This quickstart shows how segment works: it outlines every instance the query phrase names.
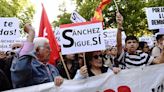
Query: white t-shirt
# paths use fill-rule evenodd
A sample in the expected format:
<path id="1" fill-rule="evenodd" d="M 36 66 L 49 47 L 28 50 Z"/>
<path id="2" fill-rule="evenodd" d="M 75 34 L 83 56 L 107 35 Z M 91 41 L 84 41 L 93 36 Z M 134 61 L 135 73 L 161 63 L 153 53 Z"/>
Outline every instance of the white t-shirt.
<path id="1" fill-rule="evenodd" d="M 153 48 L 151 54 L 151 55 L 155 57 L 160 56 L 160 54 L 162 50 L 158 47 L 157 46 Z"/>

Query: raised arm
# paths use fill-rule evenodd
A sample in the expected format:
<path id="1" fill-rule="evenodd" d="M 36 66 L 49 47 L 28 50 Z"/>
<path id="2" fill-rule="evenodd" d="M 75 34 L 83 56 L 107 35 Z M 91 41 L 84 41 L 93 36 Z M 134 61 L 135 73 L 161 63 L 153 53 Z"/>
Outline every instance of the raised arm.
<path id="1" fill-rule="evenodd" d="M 27 23 L 26 25 L 25 23 L 24 30 L 27 34 L 28 34 L 26 42 L 24 42 L 23 48 L 21 50 L 19 54 L 21 56 L 27 54 L 33 50 L 34 46 L 33 41 L 35 36 L 35 32 L 33 26 L 32 28 L 31 24 Z"/>
<path id="2" fill-rule="evenodd" d="M 25 23 L 24 30 L 27 34 L 28 33 L 27 41 L 33 43 L 34 37 L 35 37 L 35 33 L 34 29 L 31 24 L 27 23 L 26 25 Z"/>
<path id="3" fill-rule="evenodd" d="M 116 14 L 116 18 L 118 29 L 117 36 L 116 40 L 117 38 L 117 45 L 118 55 L 120 55 L 122 51 L 122 33 L 121 35 L 122 27 L 123 19 L 122 15 L 118 12 Z"/>

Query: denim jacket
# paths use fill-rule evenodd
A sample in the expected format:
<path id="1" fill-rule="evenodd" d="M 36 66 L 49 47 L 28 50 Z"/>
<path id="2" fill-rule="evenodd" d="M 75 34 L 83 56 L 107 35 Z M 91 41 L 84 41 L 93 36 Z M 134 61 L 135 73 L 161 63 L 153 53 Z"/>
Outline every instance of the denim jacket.
<path id="1" fill-rule="evenodd" d="M 18 58 L 15 57 L 12 63 L 11 70 L 11 75 L 14 89 L 15 88 L 17 88 L 29 86 L 40 84 L 48 82 L 52 82 L 56 76 L 59 76 L 59 72 L 58 72 L 57 68 L 49 64 L 45 64 L 47 65 L 40 63 L 42 62 L 39 62 L 34 53 L 30 54 L 29 54 L 21 56 Z"/>

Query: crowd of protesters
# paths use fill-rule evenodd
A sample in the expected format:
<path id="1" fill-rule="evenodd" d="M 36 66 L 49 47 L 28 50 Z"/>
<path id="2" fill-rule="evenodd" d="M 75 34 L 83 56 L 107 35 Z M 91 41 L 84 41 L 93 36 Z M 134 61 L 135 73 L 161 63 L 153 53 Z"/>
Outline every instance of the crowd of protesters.
<path id="1" fill-rule="evenodd" d="M 122 15 L 118 12 L 117 11 L 116 18 L 118 26 L 117 39 L 117 46 L 112 46 L 108 47 L 105 51 L 99 51 L 87 52 L 84 54 L 80 53 L 76 54 L 64 55 L 63 58 L 70 77 L 70 79 L 77 80 L 82 79 L 93 76 L 99 75 L 103 73 L 114 72 L 115 74 L 119 73 L 122 69 L 128 69 L 138 67 L 142 67 L 154 64 L 157 64 L 164 63 L 164 49 L 163 45 L 164 39 L 164 35 L 160 34 L 156 36 L 157 44 L 157 45 L 150 49 L 147 43 L 148 42 L 139 42 L 139 40 L 134 36 L 127 36 L 125 40 L 125 48 L 123 48 L 122 43 L 121 33 L 122 29 L 123 19 Z M 51 50 L 50 48 L 48 39 L 42 37 L 34 38 L 35 36 L 35 32 L 31 25 L 30 24 L 26 24 L 24 28 L 24 31 L 28 34 L 27 39 L 23 44 L 17 43 L 13 44 L 12 47 L 12 51 L 4 52 L 5 51 L 0 51 L 0 91 L 30 86 L 54 81 L 55 85 L 58 86 L 62 85 L 64 79 L 69 79 L 67 74 L 64 68 L 64 66 L 61 60 L 57 61 L 56 65 L 54 65 L 48 64 L 48 62 Z M 86 60 L 86 64 L 83 62 Z M 84 56 L 85 54 L 85 59 L 84 61 Z"/>

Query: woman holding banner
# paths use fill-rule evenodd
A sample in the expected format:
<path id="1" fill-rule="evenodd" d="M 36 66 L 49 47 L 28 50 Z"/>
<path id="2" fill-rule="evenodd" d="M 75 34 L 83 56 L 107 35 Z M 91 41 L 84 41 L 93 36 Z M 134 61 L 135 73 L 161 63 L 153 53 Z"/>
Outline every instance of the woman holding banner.
<path id="1" fill-rule="evenodd" d="M 112 70 L 110 68 L 106 67 L 103 66 L 103 62 L 104 64 L 103 59 L 102 52 L 100 51 L 95 51 L 91 52 L 87 52 L 85 55 L 86 63 L 87 64 L 79 69 L 81 70 L 78 70 L 74 78 L 75 80 L 78 79 L 83 79 L 89 76 L 89 77 L 98 75 L 108 72 L 112 72 Z M 114 72 L 115 71 L 117 72 L 121 70 L 118 68 L 114 68 Z"/>

